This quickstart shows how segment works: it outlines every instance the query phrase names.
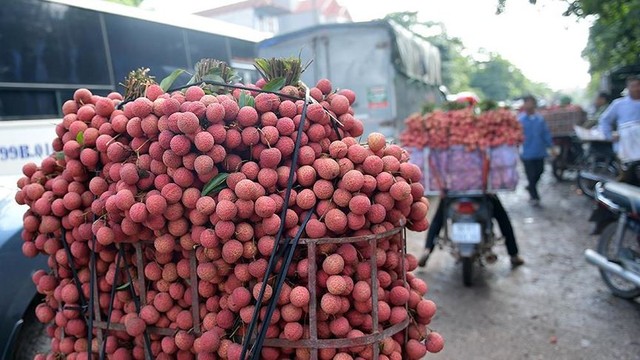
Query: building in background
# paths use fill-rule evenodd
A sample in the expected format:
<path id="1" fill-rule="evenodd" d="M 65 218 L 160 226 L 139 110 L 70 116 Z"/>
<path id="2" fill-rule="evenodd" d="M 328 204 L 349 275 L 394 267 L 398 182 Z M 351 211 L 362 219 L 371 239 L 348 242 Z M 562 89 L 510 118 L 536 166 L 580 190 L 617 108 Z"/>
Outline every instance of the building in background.
<path id="1" fill-rule="evenodd" d="M 206 7 L 202 7 L 203 2 L 191 2 L 191 6 L 186 7 L 187 11 L 194 14 L 252 28 L 261 31 L 277 34 L 287 33 L 311 26 L 322 24 L 341 23 L 351 22 L 352 20 L 347 8 L 341 5 L 335 0 L 243 0 L 239 1 L 216 1 L 215 4 L 209 3 Z M 168 11 L 173 10 L 171 2 L 164 0 L 145 0 L 140 7 L 162 11 Z"/>

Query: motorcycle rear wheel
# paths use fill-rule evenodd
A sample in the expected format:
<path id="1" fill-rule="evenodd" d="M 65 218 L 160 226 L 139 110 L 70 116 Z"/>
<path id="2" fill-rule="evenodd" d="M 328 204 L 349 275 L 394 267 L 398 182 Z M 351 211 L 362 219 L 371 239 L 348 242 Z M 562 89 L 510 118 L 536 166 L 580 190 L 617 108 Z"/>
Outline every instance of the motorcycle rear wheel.
<path id="1" fill-rule="evenodd" d="M 566 166 L 562 160 L 558 157 L 557 157 L 553 159 L 552 164 L 552 168 L 553 174 L 556 179 L 556 180 L 560 182 L 565 181 L 564 173 L 565 173 Z"/>
<path id="2" fill-rule="evenodd" d="M 614 274 L 604 270 L 600 270 L 601 277 L 613 294 L 621 298 L 628 299 L 632 299 L 640 296 L 640 287 Z M 608 225 L 603 231 L 598 243 L 598 253 L 604 256 L 611 261 L 617 261 L 617 256 L 615 247 L 615 235 L 617 226 L 617 222 Z M 622 246 L 636 252 L 640 252 L 640 242 L 638 238 L 638 234 L 633 231 L 626 229 L 622 243 Z"/>
<path id="3" fill-rule="evenodd" d="M 617 169 L 612 165 L 602 162 L 598 162 L 589 166 L 589 167 L 586 171 L 590 172 L 597 175 L 601 175 L 603 178 L 608 179 L 615 180 L 618 175 Z M 578 172 L 577 180 L 577 184 L 581 191 L 587 196 L 592 199 L 595 199 L 595 186 L 598 182 L 581 176 L 582 170 Z"/>
<path id="4" fill-rule="evenodd" d="M 472 286 L 473 284 L 473 268 L 474 262 L 472 257 L 464 257 L 461 259 L 462 265 L 462 270 L 463 284 L 468 287 Z"/>

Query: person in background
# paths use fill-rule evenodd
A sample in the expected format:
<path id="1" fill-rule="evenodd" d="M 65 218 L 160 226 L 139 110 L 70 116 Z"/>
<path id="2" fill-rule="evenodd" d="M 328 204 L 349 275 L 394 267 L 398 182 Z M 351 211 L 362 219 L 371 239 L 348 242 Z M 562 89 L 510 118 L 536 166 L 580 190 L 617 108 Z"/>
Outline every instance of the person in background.
<path id="1" fill-rule="evenodd" d="M 627 81 L 626 95 L 613 101 L 604 111 L 599 118 L 599 128 L 608 140 L 616 140 L 613 134 L 613 128 L 620 130 L 620 126 L 625 127 L 640 121 L 640 76 L 636 75 L 628 78 Z M 593 235 L 599 235 L 609 223 L 615 221 L 616 216 L 606 209 L 602 207 L 596 207 L 588 220 L 595 223 L 594 228 L 591 233 Z M 640 187 L 640 161 L 629 161 L 625 163 L 622 157 L 622 173 L 618 180 L 627 183 Z M 633 135 L 623 130 L 620 136 L 620 141 L 629 141 L 637 146 L 640 146 L 638 139 L 633 139 Z M 627 139 L 630 135 L 632 139 Z"/>
<path id="2" fill-rule="evenodd" d="M 524 140 L 522 147 L 521 156 L 524 166 L 528 182 L 527 189 L 530 195 L 530 202 L 535 206 L 539 206 L 540 202 L 540 197 L 537 188 L 537 184 L 544 171 L 544 160 L 547 155 L 547 149 L 552 146 L 552 137 L 544 118 L 536 112 L 537 104 L 535 97 L 529 95 L 524 97 L 523 111 L 519 114 L 518 119 L 523 126 Z"/>
<path id="3" fill-rule="evenodd" d="M 608 94 L 604 92 L 600 92 L 597 96 L 594 102 L 594 111 L 589 117 L 585 123 L 580 126 L 588 129 L 592 128 L 597 125 L 598 125 L 599 119 L 604 112 L 607 108 L 610 102 Z"/>
<path id="4" fill-rule="evenodd" d="M 625 130 L 631 128 L 638 128 L 632 123 L 640 123 L 640 75 L 634 75 L 627 78 L 627 86 L 628 94 L 613 101 L 609 107 L 603 112 L 599 119 L 599 127 L 606 139 L 618 140 L 617 149 L 618 155 L 623 163 L 623 172 L 622 181 L 638 186 L 640 186 L 640 158 L 636 158 L 640 152 L 640 140 L 638 138 L 639 131 L 631 130 L 632 131 Z M 619 135 L 619 139 L 614 139 L 613 132 L 614 126 L 618 131 Z"/>

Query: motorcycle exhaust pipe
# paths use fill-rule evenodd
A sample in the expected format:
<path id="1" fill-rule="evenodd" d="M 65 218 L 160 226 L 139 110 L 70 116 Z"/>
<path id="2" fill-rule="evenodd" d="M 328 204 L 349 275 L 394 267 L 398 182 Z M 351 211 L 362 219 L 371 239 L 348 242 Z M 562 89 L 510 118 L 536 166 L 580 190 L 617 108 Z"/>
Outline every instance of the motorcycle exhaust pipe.
<path id="1" fill-rule="evenodd" d="M 588 262 L 598 267 L 603 270 L 613 273 L 623 278 L 624 279 L 633 283 L 637 286 L 640 286 L 640 275 L 634 272 L 632 272 L 623 268 L 619 265 L 615 263 L 610 261 L 600 254 L 590 249 L 585 249 L 585 257 Z"/>

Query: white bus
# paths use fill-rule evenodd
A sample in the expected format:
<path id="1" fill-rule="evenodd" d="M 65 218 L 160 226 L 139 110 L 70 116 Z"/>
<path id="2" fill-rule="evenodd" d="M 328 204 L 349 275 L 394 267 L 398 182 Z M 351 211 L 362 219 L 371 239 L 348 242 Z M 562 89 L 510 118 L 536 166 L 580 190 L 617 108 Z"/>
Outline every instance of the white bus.
<path id="1" fill-rule="evenodd" d="M 28 161 L 38 161 L 50 153 L 55 124 L 62 118 L 61 107 L 77 88 L 88 88 L 95 94 L 104 95 L 120 89 L 119 85 L 130 71 L 142 67 L 147 67 L 158 82 L 177 68 L 192 69 L 195 63 L 202 58 L 213 58 L 225 61 L 237 70 L 245 81 L 256 81 L 258 75 L 252 66 L 256 53 L 255 44 L 271 35 L 257 30 L 193 15 L 153 12 L 98 0 L 21 0 L 3 2 L 0 13 L 0 175 L 19 175 L 22 165 Z"/>
<path id="2" fill-rule="evenodd" d="M 177 68 L 191 69 L 199 59 L 207 57 L 225 61 L 238 70 L 244 81 L 256 81 L 258 76 L 251 65 L 255 56 L 255 44 L 271 35 L 250 29 L 200 17 L 156 13 L 101 1 L 83 0 L 2 0 L 0 15 L 0 274 L 3 278 L 0 294 L 0 359 L 33 358 L 35 352 L 48 350 L 48 339 L 45 329 L 34 317 L 34 306 L 40 302 L 31 278 L 32 269 L 46 268 L 46 258 L 28 259 L 22 255 L 20 234 L 23 210 L 13 200 L 17 179 L 21 174 L 22 165 L 29 161 L 38 161 L 53 151 L 51 144 L 55 134 L 55 125 L 62 118 L 61 107 L 64 101 L 71 98 L 75 89 L 83 87 L 103 96 L 118 89 L 129 71 L 146 66 L 159 81 Z"/>

